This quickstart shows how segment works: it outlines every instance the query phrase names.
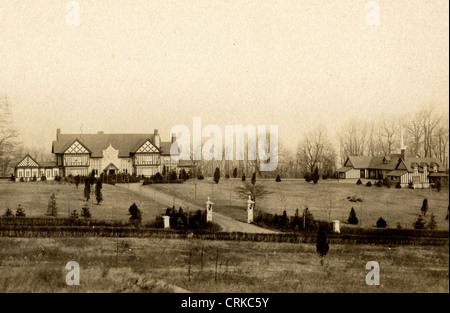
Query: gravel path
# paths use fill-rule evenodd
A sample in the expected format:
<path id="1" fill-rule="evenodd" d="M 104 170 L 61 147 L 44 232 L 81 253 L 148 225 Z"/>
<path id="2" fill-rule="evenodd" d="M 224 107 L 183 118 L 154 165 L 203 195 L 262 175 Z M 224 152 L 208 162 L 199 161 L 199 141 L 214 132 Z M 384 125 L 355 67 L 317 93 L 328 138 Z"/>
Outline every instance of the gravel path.
<path id="1" fill-rule="evenodd" d="M 154 200 L 166 206 L 171 206 L 175 203 L 175 207 L 189 207 L 190 210 L 205 210 L 205 207 L 201 207 L 193 203 L 181 199 L 165 193 L 153 189 L 150 185 L 144 186 L 140 183 L 135 183 L 133 184 L 117 184 L 115 185 L 121 188 L 125 188 Z M 213 207 L 213 222 L 214 222 L 221 226 L 223 231 L 228 232 L 262 233 L 276 233 L 276 232 L 251 224 L 244 223 L 236 220 L 224 215 L 215 212 Z"/>

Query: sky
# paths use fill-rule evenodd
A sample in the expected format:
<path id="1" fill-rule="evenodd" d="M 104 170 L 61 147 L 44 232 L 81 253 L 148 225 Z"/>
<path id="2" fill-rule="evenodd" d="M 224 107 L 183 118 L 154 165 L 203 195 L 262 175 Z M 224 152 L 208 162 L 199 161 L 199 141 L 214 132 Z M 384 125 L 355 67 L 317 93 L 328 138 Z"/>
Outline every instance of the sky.
<path id="1" fill-rule="evenodd" d="M 20 130 L 20 140 L 29 147 L 50 147 L 59 127 L 63 133 L 151 133 L 158 128 L 163 141 L 169 141 L 172 125 L 183 124 L 192 129 L 193 116 L 201 117 L 203 125 L 215 124 L 224 129 L 227 124 L 278 125 L 280 140 L 293 147 L 305 132 L 323 124 L 332 135 L 350 118 L 369 119 L 382 113 L 395 115 L 410 112 L 427 105 L 433 105 L 448 115 L 449 83 L 449 2 L 442 0 L 403 0 L 375 2 L 379 9 L 379 25 L 368 25 L 367 21 L 375 12 L 369 1 L 318 0 L 147 0 L 143 1 L 79 0 L 79 25 L 68 25 L 74 21 L 74 7 L 66 7 L 69 1 L 54 0 L 40 1 L 0 0 L 0 94 L 6 95 L 12 108 L 14 126 Z"/>

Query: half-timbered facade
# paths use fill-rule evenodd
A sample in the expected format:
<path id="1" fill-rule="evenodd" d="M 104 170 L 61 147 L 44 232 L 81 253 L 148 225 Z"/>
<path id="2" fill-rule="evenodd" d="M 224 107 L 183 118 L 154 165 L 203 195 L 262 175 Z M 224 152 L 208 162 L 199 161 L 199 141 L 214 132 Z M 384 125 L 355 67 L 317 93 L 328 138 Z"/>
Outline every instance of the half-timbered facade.
<path id="1" fill-rule="evenodd" d="M 400 183 L 401 187 L 428 188 L 439 179 L 448 179 L 448 175 L 442 167 L 440 161 L 436 158 L 424 158 L 407 155 L 406 148 L 402 143 L 401 154 L 393 154 L 382 157 L 358 156 L 349 156 L 342 167 L 338 171 L 339 179 L 358 178 L 363 178 L 379 180 L 387 178 L 394 184 Z"/>
<path id="2" fill-rule="evenodd" d="M 47 180 L 54 180 L 55 176 L 59 176 L 59 169 L 56 162 L 40 161 L 39 162 L 34 159 L 29 155 L 26 155 L 15 167 L 15 177 L 16 181 L 24 180 L 25 181 L 37 180 L 41 180 L 44 175 Z"/>
<path id="3" fill-rule="evenodd" d="M 28 155 L 15 166 L 15 174 L 18 180 L 22 177 L 26 180 L 32 180 L 34 176 L 38 178 L 45 174 L 47 179 L 52 179 L 56 176 L 84 176 L 93 175 L 98 176 L 102 173 L 114 174 L 123 173 L 141 175 L 147 177 L 159 173 L 175 171 L 179 174 L 180 168 L 187 169 L 185 162 L 178 168 L 179 162 L 171 157 L 170 149 L 175 140 L 174 134 L 169 142 L 161 142 L 158 130 L 155 130 L 153 134 L 106 134 L 102 132 L 95 134 L 63 134 L 58 128 L 56 139 L 52 144 L 52 152 L 55 157 L 55 162 L 38 162 Z"/>
<path id="4" fill-rule="evenodd" d="M 170 148 L 175 139 L 173 135 L 171 142 L 161 142 L 158 130 L 155 130 L 153 134 L 106 134 L 102 132 L 95 134 L 62 134 L 58 128 L 57 133 L 57 140 L 52 143 L 52 152 L 55 156 L 57 164 L 63 176 L 89 175 L 93 174 L 98 176 L 102 173 L 129 173 L 147 177 L 156 174 L 157 172 L 162 173 L 164 166 L 166 171 L 175 171 L 179 172 L 178 166 L 178 161 L 174 160 L 170 154 Z"/>

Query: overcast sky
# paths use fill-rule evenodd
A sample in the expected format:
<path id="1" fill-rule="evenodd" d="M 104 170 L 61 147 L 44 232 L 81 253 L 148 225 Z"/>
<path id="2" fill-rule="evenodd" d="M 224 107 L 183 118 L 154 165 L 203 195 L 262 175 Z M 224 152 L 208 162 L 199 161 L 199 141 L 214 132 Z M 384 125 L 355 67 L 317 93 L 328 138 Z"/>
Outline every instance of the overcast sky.
<path id="1" fill-rule="evenodd" d="M 296 145 L 303 132 L 320 124 L 325 125 L 332 135 L 336 128 L 353 116 L 368 117 L 384 112 L 395 114 L 411 111 L 424 105 L 433 104 L 448 113 L 449 85 L 449 1 L 423 0 L 378 1 L 380 9 L 380 25 L 371 26 L 366 23 L 366 15 L 372 10 L 365 7 L 368 1 L 350 0 L 277 0 L 220 0 L 77 1 L 80 8 L 80 26 L 69 26 L 66 21 L 66 1 L 22 1 L 0 0 L 0 93 L 8 96 L 13 112 L 14 123 L 21 133 L 20 139 L 27 145 L 50 147 L 59 127 L 63 133 L 90 133 L 102 130 L 108 133 L 152 133 L 154 128 L 159 128 L 163 140 L 169 140 L 171 127 L 176 124 L 184 124 L 191 128 L 193 115 L 201 117 L 203 124 L 217 124 L 222 128 L 227 124 L 279 125 L 280 139 L 286 142 L 291 137 Z"/>

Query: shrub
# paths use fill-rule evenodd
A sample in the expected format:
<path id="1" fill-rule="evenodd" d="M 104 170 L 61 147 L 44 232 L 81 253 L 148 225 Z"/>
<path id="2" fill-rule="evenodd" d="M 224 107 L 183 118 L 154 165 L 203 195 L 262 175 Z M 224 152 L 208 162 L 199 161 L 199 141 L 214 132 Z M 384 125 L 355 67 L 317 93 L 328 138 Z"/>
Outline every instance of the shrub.
<path id="1" fill-rule="evenodd" d="M 314 170 L 311 178 L 314 184 L 317 184 L 319 180 L 319 172 L 317 166 Z"/>
<path id="2" fill-rule="evenodd" d="M 51 194 L 48 204 L 47 211 L 46 215 L 48 216 L 52 216 L 56 217 L 57 215 L 57 206 L 56 197 L 54 193 Z"/>
<path id="3" fill-rule="evenodd" d="M 358 185 L 361 185 L 362 183 L 361 179 L 357 179 L 359 180 L 355 183 Z"/>
<path id="4" fill-rule="evenodd" d="M 428 210 L 428 203 L 427 199 L 424 199 L 423 202 L 421 209 L 422 214 L 425 216 Z"/>
<path id="5" fill-rule="evenodd" d="M 237 178 L 238 173 L 238 169 L 235 167 L 233 171 L 233 177 L 236 178 Z"/>
<path id="6" fill-rule="evenodd" d="M 391 187 L 391 182 L 389 178 L 389 177 L 386 176 L 383 180 L 383 185 L 389 188 Z"/>
<path id="7" fill-rule="evenodd" d="M 11 176 L 10 180 L 14 182 L 15 181 L 15 177 L 14 174 L 11 174 Z"/>
<path id="8" fill-rule="evenodd" d="M 276 179 L 274 180 L 277 182 L 281 182 L 281 178 L 280 175 L 277 175 Z"/>
<path id="9" fill-rule="evenodd" d="M 4 215 L 6 217 L 13 217 L 14 215 L 12 211 L 10 210 L 12 209 L 7 208 L 7 209 Z"/>
<path id="10" fill-rule="evenodd" d="M 347 222 L 348 220 L 348 223 L 353 225 L 357 225 L 359 221 L 357 217 L 356 218 L 356 213 L 353 207 L 352 206 Z"/>
<path id="11" fill-rule="evenodd" d="M 320 262 L 323 267 L 323 259 L 326 255 L 329 250 L 329 244 L 325 230 L 321 225 L 319 229 L 318 235 L 316 241 L 316 250 L 319 254 L 320 258 Z"/>
<path id="12" fill-rule="evenodd" d="M 97 203 L 98 204 L 103 201 L 102 188 L 102 182 L 100 178 L 99 180 L 97 180 L 95 188 L 95 192 Z"/>
<path id="13" fill-rule="evenodd" d="M 244 173 L 241 179 L 242 181 L 246 181 L 246 177 Z"/>
<path id="14" fill-rule="evenodd" d="M 54 179 L 55 181 L 60 182 L 61 180 L 61 176 L 57 175 L 54 177 Z"/>
<path id="15" fill-rule="evenodd" d="M 312 180 L 311 176 L 313 176 L 309 173 L 305 173 L 304 176 L 305 181 L 307 182 L 311 182 Z"/>
<path id="16" fill-rule="evenodd" d="M 177 180 L 177 176 L 176 171 L 171 171 L 173 172 L 170 172 L 169 176 L 169 180 Z"/>
<path id="17" fill-rule="evenodd" d="M 139 209 L 135 203 L 134 203 L 130 206 L 129 210 L 130 216 L 131 214 L 130 220 L 134 222 L 140 222 L 142 217 L 141 218 L 141 213 Z"/>
<path id="18" fill-rule="evenodd" d="M 437 227 L 437 222 L 436 222 L 434 214 L 431 214 L 430 220 L 427 224 L 427 228 L 431 230 L 435 230 Z"/>
<path id="19" fill-rule="evenodd" d="M 376 184 L 377 187 L 382 187 L 383 185 L 383 183 L 380 179 Z"/>
<path id="20" fill-rule="evenodd" d="M 24 210 L 19 203 L 17 210 L 16 208 L 16 217 L 25 217 L 26 215 Z"/>
<path id="21" fill-rule="evenodd" d="M 200 170 L 199 173 L 197 175 L 197 179 L 199 180 L 203 180 L 204 178 L 204 176 Z"/>
<path id="22" fill-rule="evenodd" d="M 372 185 L 372 184 L 369 180 L 366 184 L 367 187 L 371 187 Z"/>
<path id="23" fill-rule="evenodd" d="M 217 167 L 216 167 L 213 177 L 214 182 L 217 184 L 219 182 L 220 178 L 220 169 Z"/>
<path id="24" fill-rule="evenodd" d="M 163 176 L 158 172 L 156 174 L 151 176 L 150 179 L 153 180 L 159 181 L 163 180 Z"/>
<path id="25" fill-rule="evenodd" d="M 225 175 L 226 180 L 227 179 L 231 178 L 230 177 L 230 176 L 227 172 Z"/>
<path id="26" fill-rule="evenodd" d="M 85 179 L 85 180 L 84 197 L 87 202 L 88 200 L 89 202 L 91 189 L 90 184 L 90 180 L 87 176 Z"/>
<path id="27" fill-rule="evenodd" d="M 24 182 L 24 178 L 22 176 L 19 180 L 19 182 Z"/>
<path id="28" fill-rule="evenodd" d="M 439 193 L 441 190 L 441 183 L 439 179 L 436 184 L 436 189 Z"/>
<path id="29" fill-rule="evenodd" d="M 83 207 L 82 208 L 81 216 L 85 218 L 86 219 L 91 218 L 91 214 L 89 209 L 87 201 L 86 201 Z"/>
<path id="30" fill-rule="evenodd" d="M 397 224 L 397 229 L 402 229 L 402 227 L 399 221 Z"/>
<path id="31" fill-rule="evenodd" d="M 70 219 L 78 219 L 79 217 L 79 215 L 76 210 L 73 210 L 71 214 L 70 215 Z"/>
<path id="32" fill-rule="evenodd" d="M 409 181 L 408 186 L 409 189 L 414 189 L 414 185 L 412 181 Z"/>
<path id="33" fill-rule="evenodd" d="M 255 185 L 256 181 L 256 174 L 255 171 L 252 175 L 251 180 L 252 185 Z"/>
<path id="34" fill-rule="evenodd" d="M 188 178 L 188 176 L 185 170 L 186 169 L 183 169 L 180 171 L 179 178 L 180 179 L 184 181 L 186 181 Z M 161 176 L 161 180 L 162 178 L 162 176 L 160 175 L 158 176 Z"/>
<path id="35" fill-rule="evenodd" d="M 400 189 L 402 188 L 401 185 L 400 181 L 399 180 L 396 184 L 395 188 Z"/>
<path id="36" fill-rule="evenodd" d="M 425 222 L 421 214 L 419 214 L 417 219 L 413 224 L 414 229 L 424 229 L 425 227 Z"/>
<path id="37" fill-rule="evenodd" d="M 376 225 L 379 228 L 383 228 L 387 227 L 387 222 L 381 217 L 377 220 Z"/>
<path id="38" fill-rule="evenodd" d="M 42 181 L 46 181 L 47 179 L 45 175 L 42 175 L 40 179 Z"/>

